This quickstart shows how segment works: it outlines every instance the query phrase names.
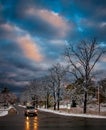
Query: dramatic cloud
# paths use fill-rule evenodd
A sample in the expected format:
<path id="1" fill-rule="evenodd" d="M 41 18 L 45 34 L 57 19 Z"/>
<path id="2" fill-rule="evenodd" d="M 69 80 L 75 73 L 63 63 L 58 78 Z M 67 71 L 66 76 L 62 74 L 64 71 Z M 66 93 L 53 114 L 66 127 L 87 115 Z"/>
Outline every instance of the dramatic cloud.
<path id="1" fill-rule="evenodd" d="M 96 37 L 98 42 L 100 43 L 101 47 L 106 48 L 106 1 L 104 0 L 101 1 L 97 0 L 86 0 L 82 2 L 81 0 L 1 0 L 0 3 L 0 85 L 6 84 L 10 87 L 16 92 L 20 87 L 22 91 L 23 86 L 27 85 L 28 81 L 40 76 L 44 75 L 47 71 L 47 69 L 51 67 L 51 65 L 57 62 L 62 62 L 60 63 L 66 64 L 62 56 L 63 54 L 66 42 L 64 41 L 69 41 L 74 44 L 79 42 L 83 39 L 90 39 Z M 105 54 L 97 65 L 95 70 L 104 70 L 106 65 L 106 56 Z"/>
<path id="2" fill-rule="evenodd" d="M 43 21 L 48 24 L 53 28 L 55 28 L 58 32 L 59 33 L 58 36 L 64 37 L 69 30 L 69 28 L 70 28 L 68 24 L 65 20 L 65 19 L 60 16 L 56 13 L 52 11 L 51 12 L 47 10 L 40 10 L 32 8 L 31 8 L 27 10 L 26 13 L 26 14 L 31 16 L 34 17 L 40 17 L 38 18 L 42 20 L 40 21 Z"/>
<path id="3" fill-rule="evenodd" d="M 34 43 L 28 35 L 27 36 L 21 37 L 18 38 L 17 41 L 22 49 L 22 50 L 26 57 L 30 59 L 38 62 L 42 61 L 43 57 L 40 53 L 39 50 L 38 46 Z"/>

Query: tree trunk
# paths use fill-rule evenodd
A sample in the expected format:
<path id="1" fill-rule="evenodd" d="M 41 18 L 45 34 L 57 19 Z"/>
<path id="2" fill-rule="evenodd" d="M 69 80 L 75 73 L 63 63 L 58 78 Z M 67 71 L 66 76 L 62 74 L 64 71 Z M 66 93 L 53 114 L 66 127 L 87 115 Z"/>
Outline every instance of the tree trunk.
<path id="1" fill-rule="evenodd" d="M 47 104 L 47 110 L 49 107 L 49 93 L 47 91 L 47 102 L 46 100 Z"/>
<path id="2" fill-rule="evenodd" d="M 57 110 L 61 109 L 60 108 L 60 102 L 58 98 L 57 106 Z"/>
<path id="3" fill-rule="evenodd" d="M 56 110 L 56 102 L 54 102 L 54 110 Z"/>
<path id="4" fill-rule="evenodd" d="M 54 100 L 54 110 L 56 110 L 56 101 L 55 90 L 53 94 Z"/>
<path id="5" fill-rule="evenodd" d="M 58 89 L 57 98 L 58 98 L 57 101 L 57 110 L 61 109 L 60 108 L 60 91 Z"/>
<path id="6" fill-rule="evenodd" d="M 87 111 L 87 92 L 85 90 L 84 97 L 84 106 L 83 113 L 86 113 Z"/>

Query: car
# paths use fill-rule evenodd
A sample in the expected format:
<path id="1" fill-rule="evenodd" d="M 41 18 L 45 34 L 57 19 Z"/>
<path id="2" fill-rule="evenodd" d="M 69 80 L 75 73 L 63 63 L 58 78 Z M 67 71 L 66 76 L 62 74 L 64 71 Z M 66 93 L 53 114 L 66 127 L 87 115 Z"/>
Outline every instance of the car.
<path id="1" fill-rule="evenodd" d="M 38 112 L 37 114 L 37 109 L 33 106 L 26 106 L 24 113 L 25 116 L 37 116 Z"/>

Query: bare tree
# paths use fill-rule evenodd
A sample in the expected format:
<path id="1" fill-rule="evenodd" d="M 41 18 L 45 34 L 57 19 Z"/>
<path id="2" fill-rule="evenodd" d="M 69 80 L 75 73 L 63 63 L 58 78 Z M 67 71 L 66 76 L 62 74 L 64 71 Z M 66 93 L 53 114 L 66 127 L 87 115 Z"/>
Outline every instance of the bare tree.
<path id="1" fill-rule="evenodd" d="M 56 63 L 58 64 L 53 65 L 51 69 L 50 70 L 52 82 L 54 92 L 53 93 L 55 94 L 53 94 L 56 101 L 55 103 L 57 104 L 57 109 L 59 110 L 60 103 L 61 91 L 61 87 L 63 82 L 62 82 L 64 77 L 66 73 L 66 69 L 59 63 Z"/>
<path id="2" fill-rule="evenodd" d="M 53 74 L 51 68 L 50 70 L 50 74 L 48 80 L 48 85 L 50 89 L 51 96 L 53 97 L 53 104 L 54 110 L 56 110 L 56 106 L 57 98 L 56 92 L 57 94 L 57 87 L 54 75 Z"/>
<path id="3" fill-rule="evenodd" d="M 83 79 L 82 88 L 83 86 L 84 94 L 84 107 L 83 112 L 86 113 L 87 105 L 87 98 L 88 90 L 92 77 L 93 79 L 93 74 L 94 68 L 96 64 L 99 60 L 101 57 L 103 53 L 103 51 L 99 44 L 97 42 L 95 38 L 90 42 L 84 40 L 82 41 L 78 44 L 73 44 L 73 45 L 71 44 L 67 47 L 65 52 L 65 56 L 68 61 L 70 68 L 71 66 L 71 70 L 70 72 L 74 75 L 76 79 L 80 79 L 79 78 Z"/>
<path id="4" fill-rule="evenodd" d="M 98 82 L 101 87 L 102 85 L 102 90 L 105 96 L 106 96 L 106 78 L 103 79 Z"/>
<path id="5" fill-rule="evenodd" d="M 51 89 L 52 85 L 51 87 L 50 77 L 49 76 L 46 76 L 42 77 L 42 82 L 41 86 L 43 87 L 43 91 L 44 93 L 43 94 L 45 98 L 45 108 L 47 108 L 48 109 L 50 105 L 51 100 L 50 102 L 51 93 Z"/>
<path id="6" fill-rule="evenodd" d="M 40 78 L 36 79 L 35 80 L 29 81 L 29 85 L 27 85 L 23 94 L 22 95 L 21 100 L 23 100 L 23 101 L 32 103 L 32 105 L 36 105 L 34 106 L 38 107 L 38 102 L 46 100 L 45 99 L 45 93 L 44 88 L 42 84 L 42 79 Z"/>
<path id="7" fill-rule="evenodd" d="M 16 102 L 17 98 L 15 94 L 11 92 L 10 91 L 6 86 L 4 89 L 3 87 L 3 89 L 0 93 L 0 102 L 4 103 L 2 104 L 8 104 L 6 105 L 13 104 Z"/>

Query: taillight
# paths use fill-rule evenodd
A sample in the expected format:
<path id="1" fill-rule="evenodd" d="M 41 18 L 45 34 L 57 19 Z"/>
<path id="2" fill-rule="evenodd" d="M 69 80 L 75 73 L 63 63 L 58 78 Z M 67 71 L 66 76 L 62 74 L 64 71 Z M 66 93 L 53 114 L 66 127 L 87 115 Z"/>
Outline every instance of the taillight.
<path id="1" fill-rule="evenodd" d="M 37 109 L 35 109 L 35 112 L 37 112 Z"/>
<path id="2" fill-rule="evenodd" d="M 29 110 L 26 111 L 29 112 Z"/>

